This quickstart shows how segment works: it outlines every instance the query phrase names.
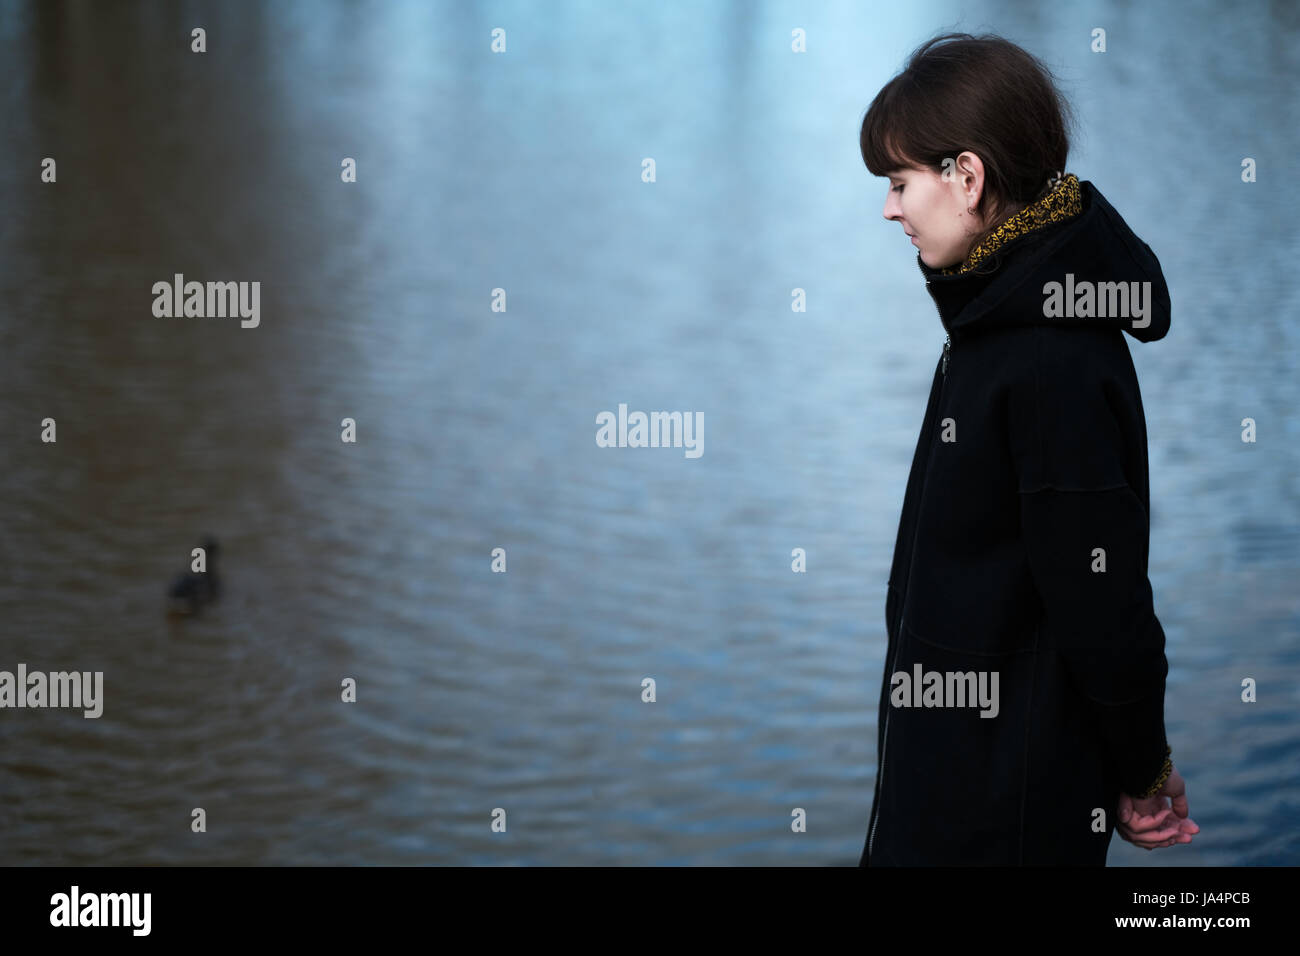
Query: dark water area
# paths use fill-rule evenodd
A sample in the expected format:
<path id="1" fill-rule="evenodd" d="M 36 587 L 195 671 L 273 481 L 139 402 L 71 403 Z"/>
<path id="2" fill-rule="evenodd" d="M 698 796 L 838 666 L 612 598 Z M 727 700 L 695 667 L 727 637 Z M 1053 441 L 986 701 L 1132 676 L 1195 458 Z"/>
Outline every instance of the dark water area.
<path id="1" fill-rule="evenodd" d="M 887 575 L 909 466 L 943 332 L 904 235 L 880 217 L 887 186 L 863 169 L 856 138 L 863 111 L 917 43 L 941 29 L 1002 32 L 1056 68 L 1081 120 L 1069 170 L 1095 183 L 1160 258 L 1175 310 L 1167 339 L 1130 346 L 1145 400 L 1151 472 L 1151 580 L 1169 657 L 1166 729 L 1201 832 L 1192 845 L 1147 853 L 1114 838 L 1111 866 L 1300 864 L 1300 490 L 1298 212 L 1300 14 L 1289 5 L 1129 4 L 941 3 L 883 7 L 809 4 L 314 3 L 0 4 L 0 92 L 6 145 L 0 178 L 0 669 L 103 671 L 103 716 L 58 709 L 0 709 L 0 864 L 857 864 L 871 808 Z M 702 411 L 703 450 L 597 447 L 596 415 L 628 409 Z M 154 315 L 154 283 L 260 282 L 259 319 Z M 221 540 L 222 600 L 187 620 L 164 615 L 165 590 L 205 531 Z M 1107 53 L 1090 52 L 1093 27 L 1107 28 Z M 809 53 L 790 52 L 793 28 L 807 30 Z M 1258 182 L 1240 182 L 1242 158 L 1258 161 Z M 206 29 L 207 53 L 190 52 L 192 28 Z M 808 573 L 791 573 L 792 549 L 806 550 Z M 790 832 L 795 807 L 807 811 L 807 833 Z M 57 160 L 57 182 L 41 182 L 43 158 Z M 191 832 L 193 808 L 206 810 L 207 832 Z M 340 180 L 343 158 L 356 160 L 357 182 Z M 1246 677 L 1258 682 L 1257 703 L 1241 702 Z M 643 158 L 655 158 L 657 182 L 642 182 Z"/>

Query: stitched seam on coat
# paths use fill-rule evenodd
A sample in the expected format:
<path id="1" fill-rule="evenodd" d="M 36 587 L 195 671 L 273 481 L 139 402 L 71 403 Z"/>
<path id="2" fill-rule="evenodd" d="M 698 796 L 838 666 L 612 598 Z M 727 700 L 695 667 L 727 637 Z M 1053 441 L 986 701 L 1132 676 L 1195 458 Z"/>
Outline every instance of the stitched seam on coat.
<path id="1" fill-rule="evenodd" d="M 912 634 L 912 636 L 922 643 L 948 652 L 990 658 L 1004 658 L 1017 655 L 1034 654 L 1033 648 L 996 652 L 988 652 L 949 646 L 929 639 L 921 635 L 905 620 L 900 626 Z"/>
<path id="2" fill-rule="evenodd" d="M 1024 765 L 1024 770 L 1022 780 L 1019 843 L 1019 864 L 1024 865 L 1025 813 L 1029 772 L 1030 750 L 1030 731 L 1032 724 L 1033 704 L 1034 692 L 1038 668 L 1036 663 L 1030 679 L 1029 698 L 1027 706 L 1025 720 Z M 1039 628 L 1035 631 L 1034 646 L 1035 657 L 1038 648 Z"/>
<path id="3" fill-rule="evenodd" d="M 1037 447 L 1038 463 L 1040 468 L 1046 469 L 1047 465 L 1044 455 L 1041 424 L 1041 398 L 1039 386 L 1039 367 L 1041 360 L 1042 328 L 1037 326 L 1033 339 L 1033 360 L 1031 369 L 1033 390 L 1034 408 L 1034 442 Z"/>
<path id="4" fill-rule="evenodd" d="M 1158 691 L 1154 691 L 1138 697 L 1123 701 L 1114 702 L 1106 701 L 1091 696 L 1085 693 L 1083 695 L 1087 700 L 1098 705 L 1108 707 L 1119 707 L 1128 706 L 1136 703 L 1149 701 L 1158 696 L 1163 698 L 1165 693 L 1166 687 Z"/>
<path id="5" fill-rule="evenodd" d="M 1025 495 L 1035 494 L 1045 491 L 1053 491 L 1067 493 L 1095 493 L 1106 492 L 1131 488 L 1128 482 L 1097 488 L 1065 488 L 1049 483 L 1031 490 L 1020 490 L 1018 494 Z"/>
<path id="6" fill-rule="evenodd" d="M 1142 260 L 1143 256 L 1138 247 L 1130 240 L 1130 236 L 1139 243 L 1143 242 L 1131 229 L 1126 228 L 1117 212 L 1112 216 L 1113 208 L 1109 211 L 1103 209 L 1104 217 L 1111 222 L 1112 227 L 1122 240 L 1125 250 L 1134 266 L 1145 273 L 1147 270 Z"/>

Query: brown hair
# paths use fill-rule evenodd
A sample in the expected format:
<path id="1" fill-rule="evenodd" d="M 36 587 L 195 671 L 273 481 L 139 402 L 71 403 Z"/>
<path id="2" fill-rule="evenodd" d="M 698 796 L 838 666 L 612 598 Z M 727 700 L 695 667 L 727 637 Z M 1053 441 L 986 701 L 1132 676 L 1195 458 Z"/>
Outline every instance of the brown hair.
<path id="1" fill-rule="evenodd" d="M 1068 102 L 1055 86 L 1055 78 L 1043 62 L 1019 46 L 999 36 L 949 33 L 928 40 L 912 53 L 905 68 L 879 91 L 865 114 L 860 132 L 860 148 L 867 170 L 879 177 L 908 166 L 943 172 L 943 161 L 969 149 L 981 158 L 986 181 L 975 213 L 986 216 L 987 229 L 972 241 L 972 249 L 1010 215 L 1046 194 L 1048 179 L 1066 167 L 1073 116 Z"/>

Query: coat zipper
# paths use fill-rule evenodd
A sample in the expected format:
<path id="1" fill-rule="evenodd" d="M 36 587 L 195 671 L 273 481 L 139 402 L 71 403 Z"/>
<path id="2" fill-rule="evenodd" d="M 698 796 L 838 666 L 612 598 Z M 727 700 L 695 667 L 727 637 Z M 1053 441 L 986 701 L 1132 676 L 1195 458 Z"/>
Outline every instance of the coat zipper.
<path id="1" fill-rule="evenodd" d="M 867 856 L 869 861 L 874 841 L 874 836 L 878 822 L 880 801 L 883 794 L 883 778 L 887 748 L 890 710 L 887 706 L 878 773 L 879 786 L 876 801 L 876 817 L 871 821 L 867 847 Z M 939 395 L 936 399 L 936 417 L 938 413 L 950 358 L 951 346 L 950 334 L 946 332 L 941 364 L 942 377 Z M 910 587 L 911 570 L 910 565 L 914 561 L 916 541 L 919 533 L 920 517 L 919 507 L 924 498 L 925 481 L 928 480 L 929 460 L 927 456 L 926 474 L 923 478 L 914 531 L 908 575 L 908 583 Z M 902 632 L 903 595 L 900 594 L 898 636 L 893 660 L 889 674 L 896 667 L 898 654 L 901 649 Z M 928 290 L 931 282 L 927 276 L 926 285 Z M 921 262 L 918 256 L 918 267 Z M 942 312 L 940 318 L 942 323 Z"/>
<path id="2" fill-rule="evenodd" d="M 946 332 L 943 350 L 941 369 L 944 376 L 946 376 L 949 362 L 951 347 L 951 334 Z M 928 291 L 931 286 L 931 281 L 918 255 L 917 264 L 923 275 L 927 289 Z M 939 309 L 937 301 L 934 300 L 932 295 L 932 301 L 935 301 L 936 310 L 942 324 L 943 320 L 942 312 Z"/>

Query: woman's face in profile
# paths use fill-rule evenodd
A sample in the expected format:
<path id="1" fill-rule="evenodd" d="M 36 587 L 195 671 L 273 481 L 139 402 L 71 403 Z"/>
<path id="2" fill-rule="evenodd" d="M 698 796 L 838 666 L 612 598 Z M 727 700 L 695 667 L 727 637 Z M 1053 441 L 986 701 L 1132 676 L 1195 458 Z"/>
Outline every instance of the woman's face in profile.
<path id="1" fill-rule="evenodd" d="M 889 190 L 883 210 L 884 219 L 899 222 L 906 234 L 913 236 L 912 243 L 918 250 L 922 261 L 931 268 L 937 269 L 956 265 L 965 259 L 979 224 L 977 217 L 967 213 L 968 200 L 957 175 L 946 182 L 941 175 L 930 170 L 907 167 L 888 172 Z"/>

